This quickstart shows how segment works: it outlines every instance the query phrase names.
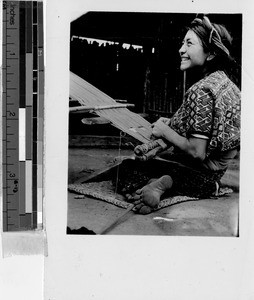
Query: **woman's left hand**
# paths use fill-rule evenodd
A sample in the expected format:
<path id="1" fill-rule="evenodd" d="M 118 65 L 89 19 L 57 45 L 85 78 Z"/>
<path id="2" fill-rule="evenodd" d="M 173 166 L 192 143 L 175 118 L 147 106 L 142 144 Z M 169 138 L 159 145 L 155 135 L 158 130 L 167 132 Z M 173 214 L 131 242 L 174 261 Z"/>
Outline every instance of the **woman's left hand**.
<path id="1" fill-rule="evenodd" d="M 158 120 L 154 123 L 152 125 L 152 135 L 157 138 L 163 137 L 161 138 L 165 137 L 165 133 L 168 129 L 169 131 L 169 126 L 165 124 L 162 120 L 158 119 L 160 120 Z"/>

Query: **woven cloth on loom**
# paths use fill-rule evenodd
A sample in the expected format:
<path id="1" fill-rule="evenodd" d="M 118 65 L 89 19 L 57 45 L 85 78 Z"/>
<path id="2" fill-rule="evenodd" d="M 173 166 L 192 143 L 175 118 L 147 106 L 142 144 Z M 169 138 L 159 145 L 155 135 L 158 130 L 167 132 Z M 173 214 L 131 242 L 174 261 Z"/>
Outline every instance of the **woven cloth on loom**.
<path id="1" fill-rule="evenodd" d="M 114 126 L 138 140 L 143 143 L 146 143 L 150 141 L 150 137 L 152 132 L 151 128 L 151 124 L 139 115 L 130 111 L 126 107 L 120 108 L 111 108 L 105 109 L 105 105 L 106 106 L 113 106 L 118 104 L 115 100 L 92 85 L 83 79 L 71 72 L 70 73 L 70 97 L 73 99 L 78 101 L 82 106 L 87 107 L 97 107 L 96 112 L 99 116 L 103 117 L 110 121 Z M 98 109 L 99 106 L 104 107 L 103 109 Z"/>
<path id="2" fill-rule="evenodd" d="M 100 182 L 95 182 L 80 184 L 69 184 L 68 189 L 77 193 L 89 196 L 110 203 L 119 207 L 126 208 L 131 204 L 125 201 L 125 197 L 121 195 L 114 192 L 114 188 L 111 181 L 102 181 Z M 198 200 L 198 198 L 194 198 L 185 196 L 175 196 L 173 197 L 167 198 L 160 201 L 158 208 L 153 210 L 158 210 L 165 207 L 178 203 L 189 201 Z M 133 210 L 135 211 L 135 207 Z"/>

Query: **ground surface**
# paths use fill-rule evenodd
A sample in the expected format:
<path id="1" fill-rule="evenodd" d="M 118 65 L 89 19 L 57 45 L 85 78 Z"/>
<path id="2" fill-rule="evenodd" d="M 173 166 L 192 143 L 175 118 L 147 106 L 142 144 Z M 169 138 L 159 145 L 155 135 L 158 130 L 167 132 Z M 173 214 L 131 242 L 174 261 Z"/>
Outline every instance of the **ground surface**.
<path id="1" fill-rule="evenodd" d="M 231 161 L 233 162 L 224 177 L 221 183 L 234 189 L 234 193 L 229 196 L 212 200 L 208 199 L 187 202 L 174 205 L 144 216 L 131 212 L 107 234 L 152 235 L 177 235 L 200 236 L 237 236 L 238 232 L 239 181 L 239 159 Z M 115 206 L 89 197 L 82 199 L 75 199 L 76 194 L 68 192 L 68 226 L 73 229 L 77 229 L 83 226 L 88 229 L 98 233 L 103 227 L 123 213 L 124 209 Z M 121 155 L 125 156 L 134 153 L 130 150 L 107 149 L 89 148 L 70 148 L 69 153 L 69 183 L 72 183 L 81 178 L 85 178 L 93 174 L 97 171 L 113 165 L 117 156 Z"/>

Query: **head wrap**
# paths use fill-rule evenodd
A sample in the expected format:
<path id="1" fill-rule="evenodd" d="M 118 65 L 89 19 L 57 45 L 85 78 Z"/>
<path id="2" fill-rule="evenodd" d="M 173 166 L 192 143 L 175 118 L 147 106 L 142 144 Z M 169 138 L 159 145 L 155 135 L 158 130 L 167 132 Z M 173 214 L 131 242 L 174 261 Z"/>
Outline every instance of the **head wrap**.
<path id="1" fill-rule="evenodd" d="M 204 32 L 202 33 L 194 28 L 196 27 L 194 26 L 200 26 L 204 28 L 205 30 L 205 34 L 206 36 L 208 32 L 209 37 L 207 43 L 208 41 L 208 44 L 216 48 L 216 50 L 222 51 L 224 55 L 225 53 L 229 58 L 230 54 L 230 53 L 228 49 L 224 44 L 220 35 L 216 28 L 212 24 L 207 16 L 203 16 L 203 19 L 199 18 L 195 18 L 191 23 L 191 28 L 201 39 L 203 43 L 204 41 L 205 46 L 209 48 L 209 47 L 205 41 L 208 39 L 204 37 Z"/>

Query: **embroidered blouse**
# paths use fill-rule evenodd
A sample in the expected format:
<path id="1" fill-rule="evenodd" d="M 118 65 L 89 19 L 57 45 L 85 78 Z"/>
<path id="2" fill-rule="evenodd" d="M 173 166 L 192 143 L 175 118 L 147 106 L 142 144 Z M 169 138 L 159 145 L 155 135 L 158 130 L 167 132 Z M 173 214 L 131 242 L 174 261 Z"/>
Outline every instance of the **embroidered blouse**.
<path id="1" fill-rule="evenodd" d="M 189 88 L 185 95 L 184 101 L 172 118 L 169 125 L 173 129 L 179 134 L 187 138 L 200 135 L 209 139 L 207 150 L 207 159 L 214 156 L 219 157 L 229 151 L 237 148 L 240 144 L 240 91 L 237 87 L 226 75 L 223 71 L 216 71 L 196 83 Z"/>

